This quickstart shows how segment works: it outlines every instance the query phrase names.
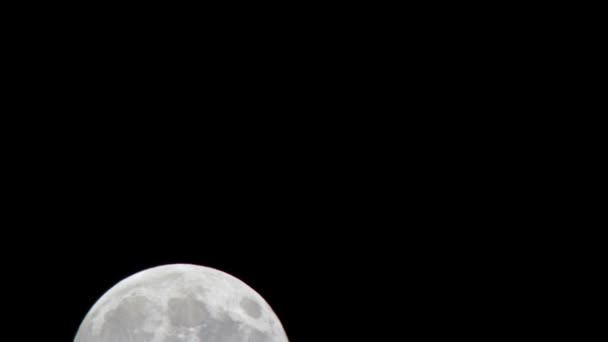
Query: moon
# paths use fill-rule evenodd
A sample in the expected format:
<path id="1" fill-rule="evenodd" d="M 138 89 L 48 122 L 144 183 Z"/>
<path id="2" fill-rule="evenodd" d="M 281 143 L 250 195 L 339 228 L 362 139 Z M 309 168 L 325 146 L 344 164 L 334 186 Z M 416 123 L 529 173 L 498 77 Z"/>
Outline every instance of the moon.
<path id="1" fill-rule="evenodd" d="M 183 264 L 176 264 L 157 267 L 140 272 L 121 281 L 102 296 L 93 306 L 81 324 L 75 338 L 74 342 L 288 342 L 286 334 L 278 318 L 266 301 L 255 291 L 237 278 L 218 270 L 202 266 Z"/>

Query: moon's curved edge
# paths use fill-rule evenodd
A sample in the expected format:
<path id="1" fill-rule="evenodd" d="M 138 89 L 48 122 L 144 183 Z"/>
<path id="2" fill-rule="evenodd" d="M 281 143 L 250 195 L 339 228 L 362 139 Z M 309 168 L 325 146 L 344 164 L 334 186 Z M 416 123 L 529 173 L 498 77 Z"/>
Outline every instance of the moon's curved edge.
<path id="1" fill-rule="evenodd" d="M 140 278 L 153 274 L 160 277 L 164 274 L 154 274 L 159 272 L 174 271 L 178 271 L 182 272 L 188 269 L 193 269 L 199 271 L 215 273 L 215 274 L 229 279 L 234 281 L 256 295 L 263 303 L 270 314 L 273 315 L 274 321 L 278 326 L 279 330 L 284 333 L 285 341 L 289 341 L 281 322 L 272 308 L 260 294 L 246 283 L 230 274 L 211 267 L 185 263 L 176 263 L 157 266 L 146 269 L 133 274 L 121 280 L 104 293 L 94 304 L 89 310 L 80 324 L 75 336 L 73 341 L 75 341 L 84 325 L 93 313 L 108 301 L 118 292 L 122 290 L 128 290 L 130 286 Z"/>

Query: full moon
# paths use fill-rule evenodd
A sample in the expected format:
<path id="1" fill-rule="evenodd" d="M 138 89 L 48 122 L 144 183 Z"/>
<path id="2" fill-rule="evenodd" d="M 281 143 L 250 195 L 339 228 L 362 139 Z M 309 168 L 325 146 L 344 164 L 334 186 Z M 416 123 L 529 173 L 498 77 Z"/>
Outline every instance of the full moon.
<path id="1" fill-rule="evenodd" d="M 240 280 L 228 274 L 211 268 L 193 265 L 177 264 L 152 268 L 133 275 L 120 282 L 103 295 L 90 310 L 81 324 L 75 338 L 75 342 L 288 342 L 285 332 L 279 320 L 266 301 L 256 292 Z"/>

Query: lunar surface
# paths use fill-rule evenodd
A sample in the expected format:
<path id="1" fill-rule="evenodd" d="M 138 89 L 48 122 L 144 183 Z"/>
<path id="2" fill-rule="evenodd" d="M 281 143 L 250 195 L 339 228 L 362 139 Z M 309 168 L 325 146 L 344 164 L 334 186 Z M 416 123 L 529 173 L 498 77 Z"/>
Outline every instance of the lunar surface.
<path id="1" fill-rule="evenodd" d="M 120 282 L 101 297 L 82 322 L 75 338 L 75 342 L 289 342 L 279 319 L 261 296 L 243 282 L 223 272 L 210 268 L 192 265 L 179 264 L 156 267 L 136 274 Z"/>

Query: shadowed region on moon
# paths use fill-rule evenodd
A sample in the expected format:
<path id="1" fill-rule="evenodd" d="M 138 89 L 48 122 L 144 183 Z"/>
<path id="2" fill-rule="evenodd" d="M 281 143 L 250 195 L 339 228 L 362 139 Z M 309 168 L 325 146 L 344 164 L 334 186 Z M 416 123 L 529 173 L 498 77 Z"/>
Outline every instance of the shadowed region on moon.
<path id="1" fill-rule="evenodd" d="M 210 320 L 210 314 L 204 303 L 197 300 L 191 297 L 186 298 L 173 298 L 169 300 L 168 307 L 168 312 L 169 318 L 173 326 L 178 327 L 194 327 Z"/>
<path id="2" fill-rule="evenodd" d="M 248 315 L 254 318 L 259 318 L 262 314 L 260 305 L 256 302 L 248 298 L 243 298 L 240 304 L 241 306 Z"/>
<path id="3" fill-rule="evenodd" d="M 154 322 L 154 316 L 158 316 L 157 310 L 151 302 L 143 297 L 130 297 L 123 300 L 117 308 L 108 312 L 105 316 L 105 322 L 102 328 L 101 333 L 102 340 L 106 341 L 128 341 L 132 340 L 137 341 L 141 340 L 144 341 L 151 340 L 153 334 L 144 330 L 145 325 Z M 160 319 L 155 320 L 158 326 L 161 322 Z"/>
<path id="4" fill-rule="evenodd" d="M 279 320 L 264 300 L 253 290 L 239 280 L 222 272 L 204 267 L 191 265 L 170 265 L 147 270 L 124 280 L 105 294 L 91 310 L 84 320 L 75 338 L 75 342 L 288 342 Z"/>
<path id="5" fill-rule="evenodd" d="M 220 321 L 212 321 L 211 324 L 201 328 L 198 333 L 199 341 L 235 342 L 245 341 L 244 333 L 241 329 L 240 323 L 233 320 L 227 317 L 223 317 Z"/>

